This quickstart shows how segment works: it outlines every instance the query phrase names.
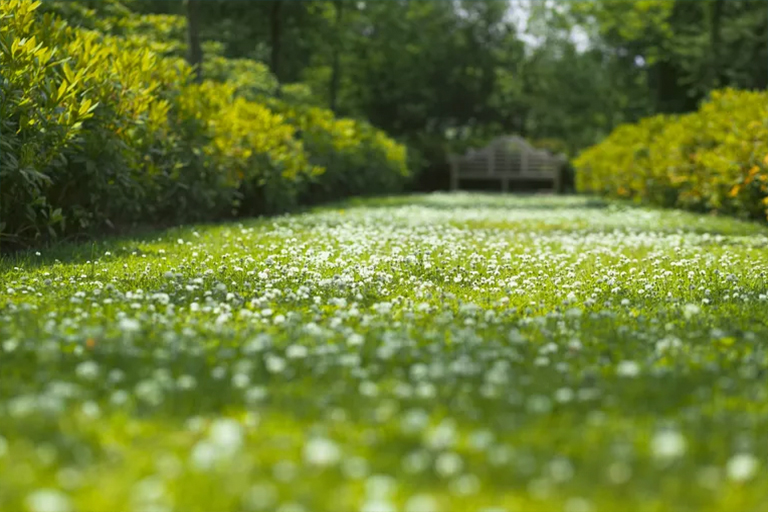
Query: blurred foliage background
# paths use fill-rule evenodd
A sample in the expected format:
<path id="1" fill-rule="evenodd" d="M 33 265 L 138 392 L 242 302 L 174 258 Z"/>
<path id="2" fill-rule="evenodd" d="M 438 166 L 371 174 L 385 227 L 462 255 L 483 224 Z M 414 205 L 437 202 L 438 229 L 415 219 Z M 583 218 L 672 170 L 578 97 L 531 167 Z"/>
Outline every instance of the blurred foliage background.
<path id="1" fill-rule="evenodd" d="M 273 0 L 254 2 L 227 0 L 75 0 L 59 1 L 1 0 L 0 13 L 1 106 L 0 229 L 4 243 L 17 244 L 137 222 L 176 222 L 214 219 L 287 210 L 298 205 L 358 195 L 447 188 L 447 155 L 485 142 L 500 134 L 520 134 L 537 146 L 575 157 L 621 127 L 653 116 L 652 130 L 660 130 L 662 120 L 695 111 L 719 90 L 765 90 L 768 85 L 768 4 L 762 0 L 605 0 L 367 1 Z M 654 201 L 660 195 L 643 192 L 660 184 L 638 188 L 629 177 L 621 195 Z M 611 188 L 593 181 L 608 171 L 593 172 L 579 182 L 583 191 L 603 191 Z M 629 172 L 616 161 L 603 161 L 612 173 Z M 722 200 L 675 201 L 671 203 L 722 205 Z M 756 165 L 740 162 L 748 174 Z"/>

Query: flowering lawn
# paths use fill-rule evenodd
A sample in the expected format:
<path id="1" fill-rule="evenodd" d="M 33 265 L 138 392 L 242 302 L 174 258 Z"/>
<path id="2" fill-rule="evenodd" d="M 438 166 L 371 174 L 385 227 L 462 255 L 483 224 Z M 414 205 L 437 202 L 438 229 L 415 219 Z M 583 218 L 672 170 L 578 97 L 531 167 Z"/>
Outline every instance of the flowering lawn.
<path id="1" fill-rule="evenodd" d="M 637 209 L 580 198 L 516 198 L 475 194 L 445 194 L 355 202 L 339 208 L 236 224 L 190 227 L 143 238 L 59 248 L 0 262 L 0 511 L 46 512 L 608 512 L 763 511 L 768 499 L 768 228 L 727 219 L 669 211 Z"/>

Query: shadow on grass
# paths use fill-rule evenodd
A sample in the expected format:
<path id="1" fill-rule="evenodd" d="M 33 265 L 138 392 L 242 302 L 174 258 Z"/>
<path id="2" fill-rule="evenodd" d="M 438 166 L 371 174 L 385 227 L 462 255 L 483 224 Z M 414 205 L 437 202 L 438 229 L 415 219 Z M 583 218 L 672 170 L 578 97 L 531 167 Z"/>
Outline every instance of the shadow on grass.
<path id="1" fill-rule="evenodd" d="M 552 211 L 605 210 L 613 206 L 617 211 L 640 209 L 640 205 L 590 196 L 543 194 L 511 194 L 463 192 L 454 194 L 443 192 L 430 194 L 406 194 L 394 196 L 358 197 L 300 208 L 293 211 L 249 218 L 231 219 L 179 226 L 141 226 L 126 228 L 115 234 L 104 233 L 93 236 L 85 234 L 69 240 L 50 243 L 42 247 L 9 251 L 5 243 L 0 252 L 0 276 L 9 272 L 15 267 L 22 267 L 28 270 L 56 264 L 84 264 L 110 252 L 116 256 L 136 254 L 155 255 L 147 246 L 162 239 L 167 240 L 176 237 L 188 239 L 195 230 L 202 232 L 217 228 L 237 227 L 241 225 L 257 227 L 289 213 L 295 215 L 315 212 L 320 213 L 356 208 L 396 209 L 408 206 L 443 211 L 454 211 L 480 208 L 503 211 Z M 702 224 L 695 223 L 698 214 L 665 209 L 660 211 L 690 216 L 690 222 L 675 226 L 656 228 L 608 227 L 523 225 L 516 227 L 537 230 L 593 233 L 598 232 L 610 232 L 620 229 L 666 233 L 710 234 L 737 238 L 732 239 L 719 238 L 712 241 L 711 245 L 725 245 L 759 247 L 768 246 L 765 241 L 747 241 L 738 238 L 753 235 L 768 235 L 768 231 L 763 224 L 726 217 L 714 216 Z M 473 226 L 477 228 L 505 228 L 502 222 L 498 225 Z"/>
<path id="2" fill-rule="evenodd" d="M 546 210 L 583 209 L 587 210 L 608 208 L 612 202 L 598 198 L 574 195 L 532 194 L 467 193 L 444 193 L 431 194 L 417 194 L 370 198 L 354 198 L 326 205 L 326 209 L 337 208 L 362 207 L 385 208 L 399 208 L 405 206 L 422 207 L 439 210 L 455 210 L 479 208 L 505 210 Z"/>
<path id="3" fill-rule="evenodd" d="M 158 240 L 176 236 L 182 237 L 189 236 L 193 230 L 203 231 L 215 227 L 238 226 L 243 223 L 250 227 L 272 220 L 288 213 L 296 214 L 316 212 L 324 212 L 357 207 L 384 208 L 400 208 L 404 206 L 416 206 L 439 210 L 470 209 L 480 207 L 498 209 L 549 210 L 581 208 L 590 209 L 605 208 L 609 203 L 600 199 L 583 199 L 577 196 L 525 195 L 473 194 L 470 202 L 451 203 L 455 200 L 448 195 L 405 194 L 396 196 L 360 197 L 300 208 L 294 211 L 249 218 L 234 219 L 177 226 L 143 225 L 123 228 L 117 233 L 79 234 L 64 240 L 54 241 L 33 248 L 13 247 L 8 243 L 4 243 L 0 252 L 0 276 L 18 266 L 29 270 L 58 263 L 67 264 L 82 264 L 93 260 L 108 251 L 116 255 L 127 255 L 135 251 L 139 254 L 152 254 L 145 246 Z M 451 201 L 441 202 L 435 197 L 445 197 Z M 510 204 L 509 199 L 520 200 L 519 204 Z M 466 200 L 466 196 L 457 196 Z"/>

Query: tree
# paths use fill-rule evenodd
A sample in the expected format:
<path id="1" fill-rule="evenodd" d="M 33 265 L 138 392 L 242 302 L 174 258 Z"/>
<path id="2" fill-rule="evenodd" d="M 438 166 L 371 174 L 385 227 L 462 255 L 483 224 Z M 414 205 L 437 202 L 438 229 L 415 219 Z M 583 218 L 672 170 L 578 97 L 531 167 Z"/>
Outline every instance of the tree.
<path id="1" fill-rule="evenodd" d="M 342 29 L 343 31 L 342 22 L 344 2 L 340 1 L 334 1 L 333 4 L 335 12 L 335 20 L 334 27 L 335 31 L 334 44 L 332 58 L 332 67 L 329 93 L 330 97 L 329 105 L 331 110 L 337 112 L 337 102 L 340 74 L 340 60 L 341 44 L 343 40 Z"/>
<path id="2" fill-rule="evenodd" d="M 272 72 L 279 81 L 281 77 L 280 72 L 280 55 L 282 39 L 282 0 L 273 0 L 271 3 L 270 28 L 270 40 L 271 46 L 270 67 Z"/>
<path id="3" fill-rule="evenodd" d="M 200 18 L 199 16 L 200 4 L 199 0 L 185 0 L 187 24 L 188 56 L 188 61 L 195 71 L 196 82 L 202 82 L 202 71 L 203 53 L 200 38 Z"/>

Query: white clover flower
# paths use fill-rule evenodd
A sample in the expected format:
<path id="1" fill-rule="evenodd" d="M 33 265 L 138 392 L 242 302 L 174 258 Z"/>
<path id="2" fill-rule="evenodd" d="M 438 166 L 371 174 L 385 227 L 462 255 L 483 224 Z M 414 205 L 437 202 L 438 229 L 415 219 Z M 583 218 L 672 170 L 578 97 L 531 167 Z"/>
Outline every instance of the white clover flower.
<path id="1" fill-rule="evenodd" d="M 702 309 L 698 305 L 689 303 L 684 306 L 683 311 L 684 316 L 686 319 L 690 319 L 700 313 Z"/>
<path id="2" fill-rule="evenodd" d="M 278 499 L 278 493 L 276 487 L 272 484 L 268 482 L 260 482 L 250 487 L 245 495 L 244 500 L 252 509 L 261 510 L 265 510 L 275 506 Z"/>
<path id="3" fill-rule="evenodd" d="M 86 416 L 92 419 L 95 419 L 101 416 L 101 411 L 99 407 L 95 402 L 91 401 L 87 401 L 82 404 L 81 409 L 82 413 Z"/>
<path id="4" fill-rule="evenodd" d="M 250 378 L 247 374 L 241 373 L 235 373 L 232 378 L 232 383 L 233 387 L 240 389 L 246 388 L 250 383 Z"/>
<path id="5" fill-rule="evenodd" d="M 679 338 L 670 335 L 658 341 L 655 345 L 655 349 L 658 354 L 664 354 L 673 351 L 682 347 L 682 342 Z"/>
<path id="6" fill-rule="evenodd" d="M 616 372 L 618 376 L 625 377 L 637 377 L 640 373 L 640 367 L 638 363 L 634 361 L 621 361 L 617 366 Z"/>
<path id="7" fill-rule="evenodd" d="M 419 494 L 409 498 L 406 502 L 404 508 L 404 512 L 441 512 L 438 501 L 433 496 L 426 494 Z"/>
<path id="8" fill-rule="evenodd" d="M 681 457 L 686 453 L 687 443 L 685 437 L 679 432 L 672 430 L 662 430 L 653 437 L 651 443 L 651 449 L 653 456 L 659 459 L 676 459 Z"/>
<path id="9" fill-rule="evenodd" d="M 308 355 L 309 351 L 307 347 L 303 345 L 293 344 L 288 346 L 285 354 L 288 359 L 300 359 L 304 358 Z"/>
<path id="10" fill-rule="evenodd" d="M 128 402 L 129 398 L 129 394 L 124 390 L 115 390 L 110 396 L 110 403 L 115 406 L 121 406 Z"/>
<path id="11" fill-rule="evenodd" d="M 187 390 L 194 389 L 197 384 L 195 377 L 191 375 L 182 375 L 178 377 L 176 383 L 178 388 L 183 390 Z"/>
<path id="12" fill-rule="evenodd" d="M 159 383 L 154 380 L 149 379 L 138 382 L 134 390 L 135 395 L 141 400 L 146 402 L 151 405 L 156 406 L 161 404 L 164 398 L 162 389 Z"/>
<path id="13" fill-rule="evenodd" d="M 452 481 L 450 485 L 452 492 L 461 496 L 467 496 L 476 494 L 479 490 L 481 485 L 480 480 L 476 475 L 470 474 L 465 474 L 459 476 Z"/>
<path id="14" fill-rule="evenodd" d="M 360 512 L 397 512 L 397 509 L 395 505 L 389 501 L 381 499 L 373 499 L 365 502 L 361 507 Z"/>
<path id="15" fill-rule="evenodd" d="M 73 510 L 70 499 L 67 495 L 60 491 L 53 489 L 40 489 L 27 496 L 25 503 L 29 512 L 69 512 Z"/>
<path id="16" fill-rule="evenodd" d="M 100 371 L 99 365 L 93 361 L 85 361 L 77 365 L 75 371 L 76 375 L 80 378 L 84 380 L 94 380 L 99 377 Z"/>
<path id="17" fill-rule="evenodd" d="M 752 454 L 739 454 L 730 458 L 726 466 L 726 473 L 729 479 L 738 482 L 746 481 L 752 479 L 757 472 L 759 467 L 759 462 Z"/>
<path id="18" fill-rule="evenodd" d="M 404 433 L 409 434 L 417 433 L 423 431 L 429 422 L 429 416 L 427 412 L 421 409 L 408 410 L 401 418 L 401 428 Z"/>
<path id="19" fill-rule="evenodd" d="M 368 461 L 364 458 L 360 457 L 351 457 L 344 460 L 342 464 L 342 469 L 346 477 L 351 479 L 358 480 L 364 478 L 368 475 L 369 467 Z"/>
<path id="20" fill-rule="evenodd" d="M 593 512 L 594 509 L 590 501 L 584 498 L 576 497 L 567 499 L 563 512 Z"/>
<path id="21" fill-rule="evenodd" d="M 133 333 L 137 332 L 141 329 L 141 325 L 139 321 L 134 319 L 128 318 L 124 318 L 119 321 L 118 326 L 120 330 L 126 333 Z M 138 308 L 141 306 L 137 304 Z"/>
<path id="22" fill-rule="evenodd" d="M 210 427 L 209 434 L 209 440 L 222 454 L 233 454 L 242 446 L 244 439 L 243 427 L 236 420 L 227 418 L 214 420 Z"/>
<path id="23" fill-rule="evenodd" d="M 286 369 L 287 365 L 286 360 L 278 356 L 270 354 L 265 359 L 267 370 L 271 373 L 281 373 Z"/>
<path id="24" fill-rule="evenodd" d="M 457 474 L 463 469 L 463 460 L 459 454 L 452 452 L 445 452 L 438 456 L 435 462 L 435 470 L 439 476 L 446 478 Z"/>
<path id="25" fill-rule="evenodd" d="M 316 437 L 311 439 L 305 444 L 303 452 L 304 459 L 308 464 L 323 467 L 335 465 L 340 461 L 342 453 L 338 445 L 334 442 L 325 438 Z"/>
<path id="26" fill-rule="evenodd" d="M 2 344 L 2 347 L 4 351 L 10 353 L 16 350 L 16 349 L 19 345 L 19 341 L 16 339 L 13 338 L 5 340 Z"/>
<path id="27" fill-rule="evenodd" d="M 219 453 L 217 447 L 212 443 L 208 441 L 199 441 L 193 448 L 190 455 L 190 462 L 193 468 L 203 471 L 211 470 L 219 458 Z"/>

